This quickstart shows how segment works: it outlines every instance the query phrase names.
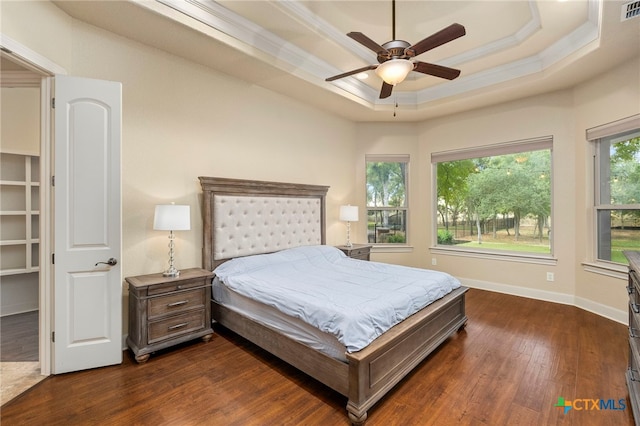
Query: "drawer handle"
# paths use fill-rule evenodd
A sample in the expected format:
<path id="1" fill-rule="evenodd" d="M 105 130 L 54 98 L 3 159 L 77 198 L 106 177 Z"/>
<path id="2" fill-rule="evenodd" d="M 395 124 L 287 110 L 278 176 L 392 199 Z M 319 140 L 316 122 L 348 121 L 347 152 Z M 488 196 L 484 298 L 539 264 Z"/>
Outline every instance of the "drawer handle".
<path id="1" fill-rule="evenodd" d="M 188 303 L 189 302 L 188 300 L 184 300 L 184 301 L 175 302 L 167 304 L 168 307 L 174 307 L 183 305 Z"/>
<path id="2" fill-rule="evenodd" d="M 632 294 L 634 293 L 634 289 L 633 286 L 628 286 L 626 287 L 627 289 L 628 294 Z"/>
<path id="3" fill-rule="evenodd" d="M 186 322 L 184 323 L 183 323 L 175 325 L 168 327 L 168 330 L 175 330 L 186 326 L 190 323 Z"/>
<path id="4" fill-rule="evenodd" d="M 637 372 L 630 367 L 629 366 L 628 370 L 630 374 L 630 378 L 631 380 L 636 382 L 640 381 L 637 376 Z"/>
<path id="5" fill-rule="evenodd" d="M 635 338 L 636 338 L 640 337 L 640 335 L 637 334 L 638 330 L 636 328 L 630 327 L 629 329 L 629 333 L 630 337 Z"/>
<path id="6" fill-rule="evenodd" d="M 640 313 L 640 305 L 639 305 L 636 303 L 631 303 L 632 310 L 636 313 Z"/>

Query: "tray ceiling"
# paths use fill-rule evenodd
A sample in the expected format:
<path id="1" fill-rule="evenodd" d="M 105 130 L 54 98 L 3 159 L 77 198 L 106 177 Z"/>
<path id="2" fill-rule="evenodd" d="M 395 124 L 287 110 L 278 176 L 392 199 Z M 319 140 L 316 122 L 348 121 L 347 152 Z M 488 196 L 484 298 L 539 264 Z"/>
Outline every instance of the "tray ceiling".
<path id="1" fill-rule="evenodd" d="M 365 80 L 349 77 L 331 82 L 324 81 L 327 77 L 378 62 L 373 52 L 346 36 L 351 31 L 361 32 L 380 44 L 392 39 L 392 8 L 390 0 L 305 1 L 291 0 L 270 1 L 142 0 L 138 1 L 55 1 L 59 7 L 75 18 L 153 46 L 330 111 L 361 121 L 418 120 L 569 87 L 640 55 L 640 18 L 621 21 L 621 6 L 627 2 L 611 0 L 434 1 L 396 0 L 396 38 L 414 43 L 455 22 L 466 26 L 465 36 L 420 55 L 417 59 L 460 69 L 461 77 L 451 81 L 413 72 L 408 79 L 396 86 L 391 97 L 378 100 L 381 81 L 371 70 Z M 395 118 L 390 112 L 395 109 L 399 112 Z"/>

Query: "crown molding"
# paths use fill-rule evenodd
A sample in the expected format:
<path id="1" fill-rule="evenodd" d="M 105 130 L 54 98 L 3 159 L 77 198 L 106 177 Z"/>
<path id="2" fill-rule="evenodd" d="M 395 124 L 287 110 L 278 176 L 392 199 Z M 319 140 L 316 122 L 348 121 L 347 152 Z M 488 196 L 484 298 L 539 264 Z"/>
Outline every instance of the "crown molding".
<path id="1" fill-rule="evenodd" d="M 588 47 L 597 47 L 601 28 L 602 0 L 588 0 L 588 18 L 580 27 L 544 50 L 531 56 L 490 69 L 462 76 L 455 80 L 414 92 L 397 91 L 392 99 L 378 99 L 378 90 L 354 78 L 347 78 L 328 83 L 325 78 L 343 71 L 247 19 L 238 15 L 212 0 L 155 0 L 240 42 L 232 47 L 242 46 L 250 55 L 257 51 L 271 59 L 274 66 L 316 85 L 346 97 L 374 109 L 399 102 L 406 107 L 419 109 L 436 100 L 488 87 L 540 72 Z M 367 63 L 371 61 L 371 52 L 310 11 L 301 0 L 279 0 L 273 5 Z M 446 66 L 458 66 L 484 56 L 496 53 L 517 46 L 538 32 L 542 27 L 536 0 L 528 0 L 531 19 L 511 35 L 438 62 Z"/>

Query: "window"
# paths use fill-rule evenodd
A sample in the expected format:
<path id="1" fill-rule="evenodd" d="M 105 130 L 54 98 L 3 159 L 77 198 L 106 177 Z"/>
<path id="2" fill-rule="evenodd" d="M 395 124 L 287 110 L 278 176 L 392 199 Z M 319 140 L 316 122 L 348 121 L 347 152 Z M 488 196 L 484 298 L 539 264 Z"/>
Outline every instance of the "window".
<path id="1" fill-rule="evenodd" d="M 395 156 L 366 155 L 367 223 L 367 234 L 369 243 L 380 244 L 407 244 L 407 221 L 408 205 L 407 198 L 409 155 Z"/>
<path id="2" fill-rule="evenodd" d="M 551 255 L 552 242 L 551 222 L 552 214 L 551 189 L 552 137 L 545 138 L 432 154 L 436 184 L 436 208 L 437 246 L 471 251 L 496 252 L 503 254 Z"/>
<path id="3" fill-rule="evenodd" d="M 624 264 L 628 263 L 621 251 L 640 249 L 640 127 L 640 118 L 635 121 L 627 122 L 627 126 L 619 127 L 620 122 L 587 131 L 587 135 L 595 144 L 595 199 L 596 260 Z M 598 130 L 608 129 L 604 134 L 598 134 Z"/>

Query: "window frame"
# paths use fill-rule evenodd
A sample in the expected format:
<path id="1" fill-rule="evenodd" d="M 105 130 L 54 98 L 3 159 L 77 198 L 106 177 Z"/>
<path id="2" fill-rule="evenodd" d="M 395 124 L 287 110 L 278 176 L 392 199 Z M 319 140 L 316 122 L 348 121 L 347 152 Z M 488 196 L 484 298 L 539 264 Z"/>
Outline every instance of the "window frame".
<path id="1" fill-rule="evenodd" d="M 592 212 L 592 235 L 591 260 L 594 266 L 620 272 L 627 270 L 628 265 L 609 259 L 601 258 L 602 250 L 608 247 L 608 253 L 611 253 L 611 245 L 603 246 L 601 242 L 601 238 L 605 232 L 602 229 L 602 217 L 600 213 L 604 211 L 633 210 L 640 210 L 640 202 L 635 204 L 610 204 L 601 202 L 604 195 L 603 185 L 605 176 L 609 176 L 610 171 L 610 160 L 609 151 L 612 144 L 640 136 L 640 114 L 639 114 L 586 130 L 586 139 L 592 145 L 593 159 L 592 173 L 594 178 L 592 188 L 593 195 Z M 607 149 L 606 156 L 602 154 L 603 149 Z M 610 236 L 610 221 L 608 227 Z"/>
<path id="2" fill-rule="evenodd" d="M 369 242 L 368 234 L 369 232 L 367 219 L 365 226 L 367 237 L 367 244 L 371 244 L 374 248 L 378 247 L 393 248 L 410 246 L 410 233 L 409 229 L 410 225 L 410 199 L 409 195 L 410 179 L 410 154 L 365 154 L 365 208 L 366 212 L 365 217 L 368 218 L 368 210 L 404 211 L 405 219 L 405 241 L 402 243 L 385 243 Z M 404 207 L 398 207 L 370 206 L 368 203 L 368 176 L 367 172 L 368 168 L 368 163 L 380 163 L 378 162 L 395 163 L 405 163 L 405 184 Z"/>
<path id="3" fill-rule="evenodd" d="M 458 255 L 468 257 L 495 259 L 528 263 L 555 265 L 557 261 L 554 255 L 554 243 L 555 235 L 552 231 L 549 236 L 550 253 L 525 252 L 505 250 L 482 249 L 465 247 L 460 247 L 438 244 L 437 236 L 438 226 L 438 184 L 437 179 L 438 163 L 445 162 L 489 157 L 544 150 L 548 149 L 550 156 L 549 172 L 550 188 L 550 222 L 554 224 L 554 167 L 553 144 L 554 140 L 552 135 L 539 137 L 448 151 L 437 152 L 431 153 L 432 181 L 432 235 L 430 251 L 435 254 L 440 253 Z"/>

